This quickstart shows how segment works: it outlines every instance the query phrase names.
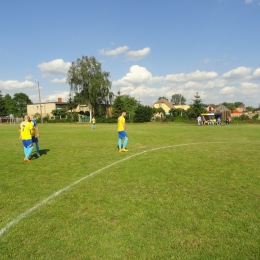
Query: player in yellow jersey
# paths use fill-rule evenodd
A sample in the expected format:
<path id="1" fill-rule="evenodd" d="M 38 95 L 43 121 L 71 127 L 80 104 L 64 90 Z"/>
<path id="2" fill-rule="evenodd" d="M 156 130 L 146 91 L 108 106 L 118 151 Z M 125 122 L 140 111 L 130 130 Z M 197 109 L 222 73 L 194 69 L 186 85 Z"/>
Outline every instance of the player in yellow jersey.
<path id="1" fill-rule="evenodd" d="M 19 139 L 22 140 L 22 143 L 24 147 L 24 153 L 25 155 L 24 162 L 30 162 L 29 157 L 32 152 L 33 149 L 32 134 L 34 130 L 34 126 L 32 122 L 28 121 L 30 120 L 29 116 L 25 115 L 24 117 L 24 121 L 20 124 L 20 131 L 19 129 L 20 134 Z"/>
<path id="2" fill-rule="evenodd" d="M 92 121 L 91 119 L 92 123 L 91 129 L 96 129 L 96 120 L 93 115 Z"/>
<path id="3" fill-rule="evenodd" d="M 126 131 L 126 127 L 125 120 L 126 112 L 127 111 L 123 110 L 120 117 L 118 119 L 118 146 L 119 152 L 127 152 L 126 146 L 128 142 L 128 137 Z M 124 138 L 123 145 L 122 147 L 122 141 Z"/>

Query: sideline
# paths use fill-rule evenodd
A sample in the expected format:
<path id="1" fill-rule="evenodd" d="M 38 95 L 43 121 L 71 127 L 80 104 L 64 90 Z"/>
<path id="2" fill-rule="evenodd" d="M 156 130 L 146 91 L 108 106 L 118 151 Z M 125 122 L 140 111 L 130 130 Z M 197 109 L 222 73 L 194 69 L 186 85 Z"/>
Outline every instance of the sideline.
<path id="1" fill-rule="evenodd" d="M 5 232 L 6 234 L 7 230 L 20 221 L 28 216 L 33 212 L 48 202 L 71 188 L 84 180 L 93 176 L 103 171 L 104 170 L 109 168 L 117 164 L 148 152 L 156 151 L 157 150 L 175 147 L 185 146 L 192 145 L 205 144 L 210 143 L 208 142 L 202 142 L 198 143 L 180 144 L 155 148 L 137 153 L 125 158 L 110 164 L 90 174 L 85 176 L 78 180 L 59 190 L 50 196 L 45 199 L 26 211 L 10 222 L 3 228 L 0 231 L 0 238 Z M 210 144 L 226 143 L 226 142 L 209 142 L 212 143 Z"/>

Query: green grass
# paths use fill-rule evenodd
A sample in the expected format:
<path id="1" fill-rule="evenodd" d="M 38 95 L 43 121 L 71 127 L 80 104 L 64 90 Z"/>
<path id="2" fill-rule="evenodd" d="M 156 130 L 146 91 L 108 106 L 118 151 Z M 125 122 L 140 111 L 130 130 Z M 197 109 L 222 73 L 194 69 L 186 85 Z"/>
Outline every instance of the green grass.
<path id="1" fill-rule="evenodd" d="M 256 125 L 208 126 L 202 127 L 184 124 L 174 124 L 148 123 L 148 124 L 127 124 L 129 137 L 128 153 L 118 153 L 116 124 L 98 124 L 96 130 L 91 130 L 90 125 L 68 124 L 50 124 L 40 125 L 41 135 L 40 142 L 42 156 L 38 159 L 34 156 L 30 163 L 23 163 L 23 149 L 18 137 L 18 125 L 0 125 L 0 168 L 0 230 L 28 210 L 60 190 L 82 178 L 93 174 L 47 202 L 14 224 L 0 236 L 0 259 L 244 259 L 260 259 L 260 185 L 259 162 L 260 126 Z"/>

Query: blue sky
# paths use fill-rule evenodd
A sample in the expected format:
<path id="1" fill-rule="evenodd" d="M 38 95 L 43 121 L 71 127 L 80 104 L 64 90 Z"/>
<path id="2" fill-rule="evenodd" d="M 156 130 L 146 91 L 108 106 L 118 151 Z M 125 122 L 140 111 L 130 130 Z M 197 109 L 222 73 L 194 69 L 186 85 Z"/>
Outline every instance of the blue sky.
<path id="1" fill-rule="evenodd" d="M 60 97 L 66 102 L 70 88 L 66 81 L 67 73 L 70 63 L 83 56 L 94 56 L 102 65 L 102 70 L 110 72 L 113 92 L 133 96 L 143 104 L 152 105 L 161 95 L 170 98 L 174 94 L 181 94 L 191 103 L 197 91 L 205 104 L 242 101 L 247 106 L 259 107 L 260 101 L 260 0 L 133 0 L 129 1 L 119 0 L 76 0 L 72 1 L 44 0 L 0 0 L 0 89 L 4 95 L 22 92 L 27 94 L 33 102 L 38 102 L 38 95 L 36 79 L 40 82 L 42 102 L 55 101 Z"/>

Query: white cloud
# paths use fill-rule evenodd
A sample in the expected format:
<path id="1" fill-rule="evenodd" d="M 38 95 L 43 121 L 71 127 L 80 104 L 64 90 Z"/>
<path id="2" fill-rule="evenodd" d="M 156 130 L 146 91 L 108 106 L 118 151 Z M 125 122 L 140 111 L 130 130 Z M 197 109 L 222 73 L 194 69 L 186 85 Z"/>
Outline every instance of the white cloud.
<path id="1" fill-rule="evenodd" d="M 212 71 L 213 72 L 209 72 L 201 71 L 198 70 L 190 74 L 183 74 L 185 73 L 177 74 L 171 74 L 166 76 L 166 80 L 168 81 L 175 82 L 196 81 L 205 81 L 207 80 L 216 78 L 218 75 L 217 73 Z"/>
<path id="2" fill-rule="evenodd" d="M 27 80 L 21 82 L 17 80 L 9 80 L 5 81 L 0 81 L 0 89 L 9 90 L 19 90 L 24 89 L 22 90 L 29 89 L 35 89 L 35 83 L 31 81 Z"/>
<path id="3" fill-rule="evenodd" d="M 134 66 L 130 67 L 130 71 L 122 78 L 112 82 L 112 88 L 114 92 L 119 91 L 123 94 L 127 94 L 134 97 L 143 104 L 151 105 L 156 101 L 159 96 L 165 96 L 170 99 L 173 94 L 182 94 L 187 100 L 187 104 L 191 104 L 195 94 L 198 91 L 203 101 L 203 102 L 208 104 L 213 103 L 217 105 L 225 101 L 228 102 L 235 102 L 241 99 L 242 94 L 245 100 L 250 103 L 246 105 L 254 105 L 251 103 L 260 98 L 260 84 L 252 83 L 249 81 L 260 76 L 260 68 L 255 70 L 251 75 L 251 68 L 240 67 L 226 73 L 226 79 L 222 75 L 218 76 L 218 73 L 213 71 L 209 72 L 196 70 L 198 71 L 190 73 L 182 73 L 163 76 L 153 76 L 152 73 L 145 68 L 135 64 Z M 241 83 L 241 78 L 243 76 L 244 83 Z M 239 79 L 240 80 L 233 80 L 232 77 Z"/>
<path id="4" fill-rule="evenodd" d="M 62 84 L 66 84 L 66 82 L 67 78 L 65 77 L 60 79 L 59 78 L 55 78 L 50 81 L 53 83 Z"/>
<path id="5" fill-rule="evenodd" d="M 141 50 L 135 51 L 129 51 L 126 55 L 128 60 L 137 60 L 141 59 L 145 57 L 149 54 L 150 54 L 151 49 L 148 47 L 145 48 Z"/>
<path id="6" fill-rule="evenodd" d="M 260 78 L 260 68 L 258 68 L 253 72 L 253 76 L 256 78 Z"/>
<path id="7" fill-rule="evenodd" d="M 205 65 L 206 64 L 210 62 L 210 59 L 208 58 L 204 60 Z"/>
<path id="8" fill-rule="evenodd" d="M 252 3 L 252 0 L 245 0 L 246 5 L 247 4 Z"/>
<path id="9" fill-rule="evenodd" d="M 247 82 L 243 82 L 242 81 L 240 90 L 242 94 L 246 95 L 250 95 L 258 93 L 260 93 L 260 84 L 253 83 Z"/>
<path id="10" fill-rule="evenodd" d="M 238 68 L 232 70 L 228 72 L 223 74 L 222 77 L 226 79 L 236 79 L 243 78 L 247 76 L 251 73 L 251 68 L 242 67 L 238 67 Z"/>
<path id="11" fill-rule="evenodd" d="M 229 86 L 222 88 L 219 93 L 221 94 L 225 94 L 223 95 L 227 94 L 228 95 L 233 94 L 237 92 L 237 88 L 232 86 Z"/>
<path id="12" fill-rule="evenodd" d="M 124 85 L 124 86 L 126 85 L 138 83 L 139 84 L 144 82 L 148 82 L 152 77 L 152 74 L 145 68 L 138 65 L 134 65 L 130 68 L 130 72 L 126 74 L 123 78 L 113 82 L 113 85 L 117 86 Z"/>
<path id="13" fill-rule="evenodd" d="M 63 59 L 57 59 L 50 62 L 44 62 L 38 65 L 37 67 L 39 67 L 44 77 L 58 75 L 63 75 L 68 73 L 69 68 L 71 64 L 70 62 L 64 62 Z"/>
<path id="14" fill-rule="evenodd" d="M 106 56 L 113 56 L 115 57 L 120 54 L 123 53 L 129 49 L 129 47 L 127 46 L 121 46 L 123 47 L 119 47 L 113 50 L 107 50 L 103 49 L 99 50 L 99 53 Z"/>

